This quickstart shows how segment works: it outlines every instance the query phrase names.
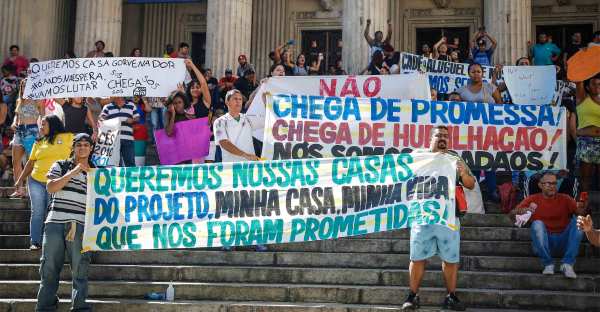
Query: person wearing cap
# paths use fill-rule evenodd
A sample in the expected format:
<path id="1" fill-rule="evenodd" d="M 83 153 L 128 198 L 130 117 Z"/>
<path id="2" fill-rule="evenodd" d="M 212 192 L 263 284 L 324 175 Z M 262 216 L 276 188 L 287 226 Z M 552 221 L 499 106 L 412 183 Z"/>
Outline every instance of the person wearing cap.
<path id="1" fill-rule="evenodd" d="M 47 173 L 47 191 L 52 194 L 49 206 L 49 213 L 46 219 L 42 247 L 42 254 L 40 268 L 41 281 L 37 297 L 36 311 L 56 311 L 58 302 L 57 295 L 61 271 L 65 263 L 65 253 L 69 260 L 72 279 L 72 286 L 71 311 L 91 311 L 91 307 L 86 301 L 88 290 L 88 270 L 91 260 L 90 252 L 82 252 L 82 239 L 85 221 L 87 182 L 87 174 L 94 166 L 91 160 L 91 156 L 93 149 L 93 140 L 87 133 L 79 133 L 73 138 L 71 156 L 65 159 L 54 162 Z"/>
<path id="2" fill-rule="evenodd" d="M 237 78 L 238 77 L 234 76 L 231 68 L 227 68 L 225 71 L 225 76 L 224 76 L 219 80 L 219 84 L 218 85 L 220 93 L 221 99 L 225 99 L 224 98 L 227 92 L 233 89 L 234 89 L 234 83 L 236 82 Z"/>
<path id="3" fill-rule="evenodd" d="M 238 61 L 239 65 L 237 69 L 237 76 L 240 78 L 245 77 L 246 73 L 250 70 L 254 71 L 254 68 L 252 64 L 248 63 L 248 61 L 246 55 L 242 54 L 238 56 Z"/>
<path id="4" fill-rule="evenodd" d="M 477 63 L 486 66 L 493 66 L 492 57 L 495 49 L 497 45 L 497 41 L 487 33 L 483 27 L 472 37 L 470 54 L 473 63 Z M 490 41 L 491 45 L 488 49 L 487 46 L 486 39 Z"/>

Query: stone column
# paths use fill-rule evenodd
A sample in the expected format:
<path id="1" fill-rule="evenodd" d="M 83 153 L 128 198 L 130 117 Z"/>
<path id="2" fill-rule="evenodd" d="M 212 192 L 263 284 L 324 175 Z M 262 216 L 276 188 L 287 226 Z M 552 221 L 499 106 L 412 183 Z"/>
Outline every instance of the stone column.
<path id="1" fill-rule="evenodd" d="M 367 19 L 371 19 L 370 36 L 374 38 L 374 32 L 379 30 L 384 33 L 384 39 L 387 32 L 387 23 L 389 8 L 389 4 L 388 0 L 344 0 L 343 5 L 343 31 L 342 36 L 343 40 L 342 61 L 344 67 L 349 74 L 357 74 L 368 65 L 369 55 L 369 47 L 363 35 Z"/>
<path id="2" fill-rule="evenodd" d="M 235 73 L 237 66 L 237 56 L 244 53 L 250 60 L 252 20 L 252 0 L 229 0 L 225 1 L 217 0 L 208 0 L 207 11 L 206 60 L 207 67 L 212 69 L 214 76 L 218 78 L 223 76 L 226 68 L 231 68 Z M 275 29 L 270 31 L 279 31 Z"/>
<path id="3" fill-rule="evenodd" d="M 14 44 L 20 45 L 21 43 L 19 39 L 19 28 L 21 8 L 21 1 L 4 0 L 0 0 L 0 29 L 2 29 L 2 36 L 0 36 L 0 51 L 1 63 L 9 54 L 9 47 Z"/>
<path id="4" fill-rule="evenodd" d="M 494 64 L 507 64 L 514 65 L 515 61 L 519 58 L 527 55 L 527 41 L 531 40 L 531 26 L 532 4 L 532 0 L 488 0 L 483 2 L 484 8 L 484 19 L 486 31 L 497 40 L 498 44 L 494 54 Z"/>
<path id="5" fill-rule="evenodd" d="M 277 46 L 282 44 L 289 40 L 288 35 L 288 28 L 285 26 L 290 23 L 287 14 L 287 1 L 275 0 L 253 0 L 253 13 L 251 51 L 252 57 L 249 61 L 254 65 L 258 77 L 266 77 L 272 62 L 268 56 L 270 52 L 274 50 Z"/>
<path id="6" fill-rule="evenodd" d="M 112 52 L 118 56 L 120 49 L 122 17 L 122 0 L 77 0 L 76 23 L 74 46 L 75 53 L 79 57 L 84 57 L 87 53 L 95 48 L 94 43 L 99 40 L 105 42 L 105 52 Z"/>

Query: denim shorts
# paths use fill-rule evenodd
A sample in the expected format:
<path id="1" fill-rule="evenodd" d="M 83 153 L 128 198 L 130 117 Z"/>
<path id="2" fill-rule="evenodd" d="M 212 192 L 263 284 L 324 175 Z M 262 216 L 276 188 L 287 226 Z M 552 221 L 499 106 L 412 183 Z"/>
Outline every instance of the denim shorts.
<path id="1" fill-rule="evenodd" d="M 13 146 L 18 145 L 23 146 L 28 156 L 31 152 L 32 148 L 38 135 L 39 130 L 37 125 L 20 125 L 19 127 L 18 125 L 11 143 Z"/>
<path id="2" fill-rule="evenodd" d="M 410 241 L 410 261 L 417 261 L 425 260 L 437 255 L 444 261 L 448 263 L 459 263 L 460 257 L 460 230 L 453 230 L 443 225 L 432 224 L 430 225 L 421 225 L 413 224 L 411 228 Z"/>

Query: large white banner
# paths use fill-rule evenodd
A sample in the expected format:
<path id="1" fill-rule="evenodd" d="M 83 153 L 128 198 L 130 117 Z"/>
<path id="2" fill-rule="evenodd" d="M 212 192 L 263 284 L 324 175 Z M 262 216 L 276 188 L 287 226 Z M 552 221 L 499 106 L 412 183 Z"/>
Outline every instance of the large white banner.
<path id="1" fill-rule="evenodd" d="M 125 250 L 241 246 L 324 240 L 406 228 L 414 224 L 442 224 L 456 231 L 455 201 L 456 157 L 438 153 L 415 153 L 377 156 L 327 159 L 314 159 L 149 167 L 120 167 L 94 169 L 88 176 L 86 219 L 82 250 Z"/>
<path id="2" fill-rule="evenodd" d="M 426 75 L 418 73 L 403 75 L 387 75 L 369 76 L 365 75 L 357 76 L 306 76 L 274 77 L 270 78 L 264 83 L 260 87 L 247 113 L 265 117 L 265 104 L 263 94 L 269 94 L 290 93 L 297 94 L 323 96 L 352 97 L 378 97 L 404 99 L 430 99 L 430 86 Z M 263 136 L 263 131 L 259 130 L 254 133 L 255 137 L 262 140 Z"/>
<path id="3" fill-rule="evenodd" d="M 132 96 L 166 97 L 177 88 L 177 84 L 184 81 L 186 73 L 186 68 L 183 59 L 173 58 L 148 58 L 118 57 L 116 58 L 83 58 L 54 60 L 30 64 L 24 95 L 25 98 L 37 99 L 52 98 L 85 97 Z"/>
<path id="4" fill-rule="evenodd" d="M 276 94 L 268 97 L 265 127 L 262 155 L 264 159 L 321 158 L 388 154 L 429 148 L 431 129 L 436 125 L 446 125 L 449 129 L 448 148 L 457 152 L 473 170 L 507 171 L 555 169 L 566 169 L 566 117 L 565 108 L 546 105 L 489 104 L 485 103 L 432 101 L 425 99 L 402 100 L 391 98 L 324 97 L 293 94 Z"/>

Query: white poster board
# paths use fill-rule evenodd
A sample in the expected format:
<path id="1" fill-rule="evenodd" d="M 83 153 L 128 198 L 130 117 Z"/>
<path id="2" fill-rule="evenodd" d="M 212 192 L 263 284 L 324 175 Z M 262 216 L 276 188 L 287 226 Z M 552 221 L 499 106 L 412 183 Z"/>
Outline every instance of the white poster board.
<path id="1" fill-rule="evenodd" d="M 92 158 L 92 162 L 98 167 L 119 166 L 120 158 L 120 140 L 118 140 L 121 120 L 118 118 L 114 118 L 100 122 L 99 121 L 98 137 L 94 147 Z"/>
<path id="2" fill-rule="evenodd" d="M 503 78 L 511 96 L 514 104 L 535 104 L 540 105 L 551 104 L 555 93 L 556 81 L 556 68 L 552 65 L 547 66 L 503 66 Z"/>

